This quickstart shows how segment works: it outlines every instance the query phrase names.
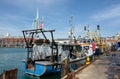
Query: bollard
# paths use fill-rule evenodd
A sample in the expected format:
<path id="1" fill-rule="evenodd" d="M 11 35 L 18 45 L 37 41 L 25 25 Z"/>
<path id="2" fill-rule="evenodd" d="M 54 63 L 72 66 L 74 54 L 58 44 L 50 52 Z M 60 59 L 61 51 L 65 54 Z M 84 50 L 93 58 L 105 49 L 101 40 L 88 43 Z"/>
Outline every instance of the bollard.
<path id="1" fill-rule="evenodd" d="M 86 61 L 86 65 L 89 65 L 90 63 L 90 58 L 91 57 L 87 56 Z"/>

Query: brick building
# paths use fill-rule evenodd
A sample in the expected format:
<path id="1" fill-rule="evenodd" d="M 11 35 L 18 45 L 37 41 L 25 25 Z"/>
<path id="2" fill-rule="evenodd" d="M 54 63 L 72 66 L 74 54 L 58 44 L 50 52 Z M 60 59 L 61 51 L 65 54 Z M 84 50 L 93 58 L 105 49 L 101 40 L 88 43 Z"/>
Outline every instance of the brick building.
<path id="1" fill-rule="evenodd" d="M 0 42 L 1 46 L 2 47 L 24 47 L 25 45 L 24 38 L 22 37 L 18 37 L 8 36 L 4 36 L 6 37 L 2 37 L 0 40 L 1 44 Z"/>

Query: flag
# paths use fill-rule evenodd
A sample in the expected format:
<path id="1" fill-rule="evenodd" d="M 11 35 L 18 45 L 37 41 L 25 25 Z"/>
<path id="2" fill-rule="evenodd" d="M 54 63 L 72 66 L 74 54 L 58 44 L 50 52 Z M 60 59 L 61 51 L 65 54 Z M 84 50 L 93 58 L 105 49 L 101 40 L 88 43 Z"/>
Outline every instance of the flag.
<path id="1" fill-rule="evenodd" d="M 42 21 L 40 25 L 40 29 L 43 29 L 44 22 L 44 18 L 42 16 Z"/>

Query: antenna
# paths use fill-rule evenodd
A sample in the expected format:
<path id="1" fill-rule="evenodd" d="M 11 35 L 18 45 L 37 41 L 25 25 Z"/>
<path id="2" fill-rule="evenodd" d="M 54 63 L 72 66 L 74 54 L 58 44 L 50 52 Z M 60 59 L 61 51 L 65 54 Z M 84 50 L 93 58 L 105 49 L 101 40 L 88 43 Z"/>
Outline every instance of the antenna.
<path id="1" fill-rule="evenodd" d="M 85 36 L 87 38 L 89 38 L 90 29 L 89 28 L 89 24 L 86 26 L 84 26 Z"/>
<path id="2" fill-rule="evenodd" d="M 73 16 L 71 16 L 69 22 L 70 29 L 69 34 L 69 36 L 72 40 L 73 31 L 74 29 L 72 23 Z"/>

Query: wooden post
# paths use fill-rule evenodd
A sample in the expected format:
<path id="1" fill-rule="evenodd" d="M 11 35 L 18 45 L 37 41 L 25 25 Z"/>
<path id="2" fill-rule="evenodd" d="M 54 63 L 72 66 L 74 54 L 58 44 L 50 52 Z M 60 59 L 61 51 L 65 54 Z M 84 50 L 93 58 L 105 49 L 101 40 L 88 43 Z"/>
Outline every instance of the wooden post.
<path id="1" fill-rule="evenodd" d="M 69 58 L 66 58 L 62 63 L 62 67 L 61 76 L 64 76 L 68 74 L 70 70 L 68 69 L 70 69 L 69 66 Z"/>
<path id="2" fill-rule="evenodd" d="M 4 72 L 0 75 L 0 79 L 17 79 L 17 75 L 18 69 L 11 69 L 13 70 L 3 71 Z"/>
<path id="3" fill-rule="evenodd" d="M 64 79 L 79 79 L 79 78 L 75 76 L 75 72 L 74 71 L 70 73 L 69 72 L 66 78 Z"/>

